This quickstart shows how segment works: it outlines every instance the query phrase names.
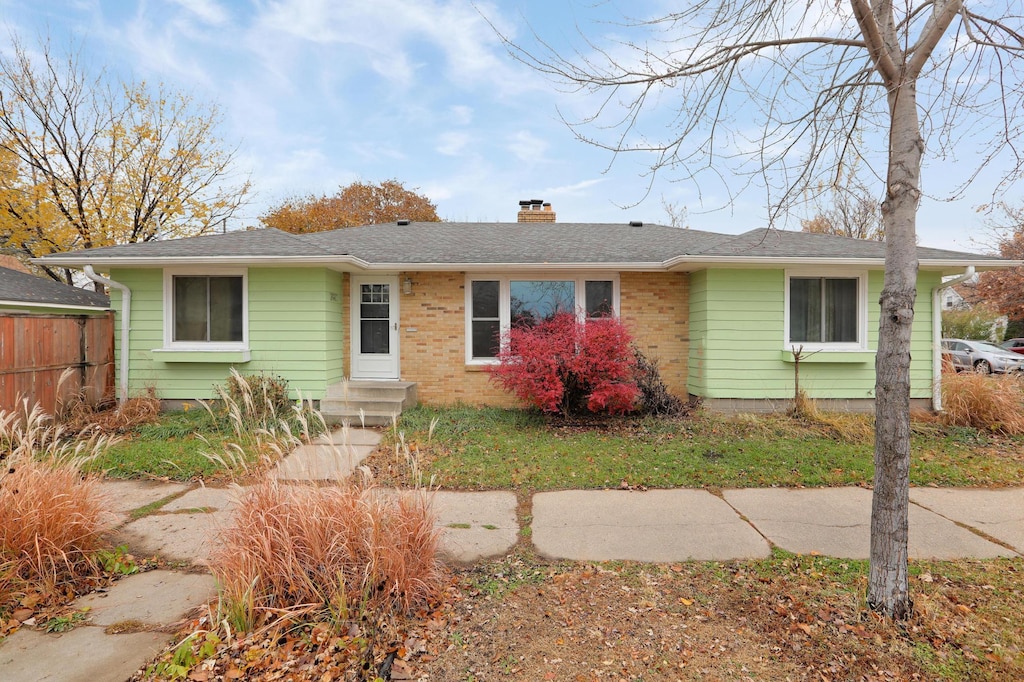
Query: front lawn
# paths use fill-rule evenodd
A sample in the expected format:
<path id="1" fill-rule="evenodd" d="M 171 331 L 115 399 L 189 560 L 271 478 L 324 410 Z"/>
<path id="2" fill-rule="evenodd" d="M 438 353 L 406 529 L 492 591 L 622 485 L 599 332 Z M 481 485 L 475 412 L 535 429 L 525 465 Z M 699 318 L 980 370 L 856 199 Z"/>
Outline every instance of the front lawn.
<path id="1" fill-rule="evenodd" d="M 403 414 L 398 427 L 387 439 L 392 447 L 378 453 L 367 462 L 383 482 L 401 484 L 408 480 L 407 458 L 394 454 L 405 443 L 424 477 L 447 489 L 507 489 L 533 491 L 570 488 L 647 487 L 737 487 L 870 485 L 873 474 L 873 441 L 868 417 L 841 416 L 827 417 L 824 422 L 809 423 L 778 415 L 728 417 L 703 413 L 680 419 L 620 419 L 583 425 L 547 420 L 537 414 L 520 410 L 420 407 Z M 912 485 L 965 486 L 1017 486 L 1024 477 L 1024 438 L 1000 436 L 975 429 L 916 422 L 913 436 L 911 480 Z"/>

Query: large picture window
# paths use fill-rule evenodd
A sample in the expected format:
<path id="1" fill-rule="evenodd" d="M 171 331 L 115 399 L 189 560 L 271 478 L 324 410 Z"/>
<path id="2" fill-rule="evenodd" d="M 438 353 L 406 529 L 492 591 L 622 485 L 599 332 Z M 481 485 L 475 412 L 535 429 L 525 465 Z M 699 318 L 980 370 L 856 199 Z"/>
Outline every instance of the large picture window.
<path id="1" fill-rule="evenodd" d="M 862 277 L 837 277 L 790 276 L 788 280 L 788 344 L 832 345 L 860 346 L 863 342 L 863 310 Z"/>
<path id="2" fill-rule="evenodd" d="M 553 277 L 548 279 L 519 277 L 470 279 L 467 283 L 467 361 L 487 362 L 499 355 L 501 332 L 513 326 L 535 325 L 561 312 L 578 312 L 589 317 L 600 317 L 614 314 L 618 287 L 617 277 L 608 276 L 601 278 L 581 278 Z"/>
<path id="3" fill-rule="evenodd" d="M 246 299 L 244 274 L 206 274 L 176 273 L 167 275 L 165 281 L 166 291 L 166 342 L 172 346 L 201 348 L 208 347 L 238 348 L 246 343 Z"/>

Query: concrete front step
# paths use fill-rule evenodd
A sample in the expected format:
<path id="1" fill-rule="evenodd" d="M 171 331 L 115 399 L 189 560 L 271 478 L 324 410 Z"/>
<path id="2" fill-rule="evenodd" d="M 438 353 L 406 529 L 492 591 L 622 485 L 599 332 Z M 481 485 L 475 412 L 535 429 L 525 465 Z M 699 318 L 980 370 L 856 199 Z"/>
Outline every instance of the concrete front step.
<path id="1" fill-rule="evenodd" d="M 344 381 L 329 386 L 325 397 L 320 404 L 320 411 L 329 423 L 341 423 L 346 422 L 352 425 L 389 425 L 405 410 L 417 405 L 416 384 L 412 382 L 388 381 Z"/>

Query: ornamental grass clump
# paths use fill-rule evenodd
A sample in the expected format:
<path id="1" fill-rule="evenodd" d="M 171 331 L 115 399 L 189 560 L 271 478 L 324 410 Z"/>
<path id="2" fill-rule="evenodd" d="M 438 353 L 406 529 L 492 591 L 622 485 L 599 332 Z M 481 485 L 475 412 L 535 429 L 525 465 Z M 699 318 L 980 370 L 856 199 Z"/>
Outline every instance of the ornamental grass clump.
<path id="1" fill-rule="evenodd" d="M 219 547 L 210 567 L 221 584 L 221 611 L 235 630 L 247 631 L 275 621 L 282 616 L 320 618 L 340 625 L 370 611 L 378 618 L 387 613 L 409 612 L 437 597 L 445 585 L 445 574 L 437 554 L 440 532 L 435 526 L 429 496 L 422 490 L 392 495 L 373 487 L 351 482 L 335 486 L 288 485 L 269 480 L 252 487 L 241 501 L 232 524 L 221 532 Z"/>
<path id="2" fill-rule="evenodd" d="M 9 606 L 16 595 L 29 590 L 42 593 L 75 591 L 84 579 L 99 575 L 102 571 L 96 560 L 96 552 L 105 547 L 103 536 L 117 522 L 99 488 L 97 476 L 82 475 L 80 465 L 103 451 L 110 440 L 98 434 L 76 440 L 68 438 L 62 426 L 54 425 L 38 404 L 30 407 L 24 399 L 21 410 L 14 412 L 0 411 L 0 573 L 0 611 Z"/>
<path id="3" fill-rule="evenodd" d="M 1024 385 L 1021 378 L 1014 375 L 991 376 L 970 372 L 942 374 L 942 420 L 946 425 L 971 427 L 1014 435 L 1024 433 Z"/>
<path id="4" fill-rule="evenodd" d="M 561 312 L 532 326 L 517 326 L 510 329 L 498 357 L 499 362 L 489 368 L 491 379 L 526 403 L 544 412 L 565 415 L 592 413 L 624 414 L 635 410 L 640 393 L 635 380 L 636 357 L 631 344 L 632 339 L 622 322 L 614 317 L 592 318 L 585 321 L 570 313 Z"/>

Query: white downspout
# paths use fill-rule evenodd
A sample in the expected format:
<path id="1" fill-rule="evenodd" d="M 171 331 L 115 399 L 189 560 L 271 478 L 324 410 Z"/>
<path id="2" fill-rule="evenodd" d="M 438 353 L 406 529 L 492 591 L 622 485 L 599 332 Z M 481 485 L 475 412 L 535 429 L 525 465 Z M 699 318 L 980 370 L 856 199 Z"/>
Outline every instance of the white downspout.
<path id="1" fill-rule="evenodd" d="M 940 296 L 942 290 L 960 283 L 975 276 L 975 266 L 968 266 L 963 274 L 953 279 L 941 283 L 932 289 L 932 341 L 933 347 L 932 352 L 933 364 L 932 403 L 934 412 L 942 412 L 942 392 L 941 388 L 942 370 L 941 335 L 941 316 L 942 310 Z"/>
<path id="2" fill-rule="evenodd" d="M 129 345 L 129 341 L 131 310 L 131 291 L 126 285 L 96 274 L 91 265 L 84 265 L 84 273 L 90 280 L 118 290 L 122 293 L 121 320 L 120 367 L 119 378 L 119 402 L 124 403 L 128 398 Z"/>

